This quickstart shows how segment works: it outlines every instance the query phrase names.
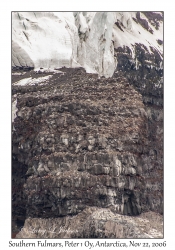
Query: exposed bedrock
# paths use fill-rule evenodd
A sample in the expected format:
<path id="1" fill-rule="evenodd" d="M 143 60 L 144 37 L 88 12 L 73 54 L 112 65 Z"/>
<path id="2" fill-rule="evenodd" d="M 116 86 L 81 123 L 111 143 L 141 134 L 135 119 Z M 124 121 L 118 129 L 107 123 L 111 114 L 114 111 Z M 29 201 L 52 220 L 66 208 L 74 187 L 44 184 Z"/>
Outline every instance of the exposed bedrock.
<path id="1" fill-rule="evenodd" d="M 131 60 L 131 50 L 127 47 L 119 48 L 115 50 L 116 56 L 119 60 L 119 62 L 115 73 L 113 74 L 116 76 L 120 75 L 125 77 L 128 81 L 142 96 L 144 107 L 147 117 L 147 133 L 148 145 L 147 145 L 150 149 L 149 154 L 143 156 L 143 174 L 146 179 L 146 188 L 144 192 L 147 197 L 147 201 L 150 205 L 150 210 L 155 211 L 157 201 L 155 200 L 159 199 L 163 200 L 162 196 L 163 194 L 163 60 L 162 56 L 158 51 L 151 47 L 152 53 L 145 48 L 142 44 L 135 44 L 135 60 Z M 158 209 L 161 214 L 163 211 L 163 205 L 161 204 Z"/>
<path id="2" fill-rule="evenodd" d="M 13 193 L 13 220 L 19 220 L 22 213 L 27 218 L 50 218 L 64 216 L 73 216 L 83 211 L 87 207 L 107 208 L 114 213 L 128 215 L 137 215 L 150 210 L 161 213 L 163 200 L 162 195 L 163 184 L 162 155 L 162 110 L 159 105 L 154 104 L 154 108 L 146 103 L 139 90 L 135 89 L 133 83 L 129 84 L 126 77 L 121 76 L 121 72 L 116 73 L 115 77 L 106 79 L 93 74 L 87 74 L 84 69 L 70 69 L 62 68 L 61 70 L 65 74 L 55 74 L 49 84 L 37 86 L 13 86 L 13 103 L 16 103 L 16 117 L 13 124 L 13 186 L 19 189 Z M 16 170 L 17 164 L 21 174 Z"/>
<path id="3" fill-rule="evenodd" d="M 113 212 L 109 208 L 89 207 L 87 206 L 83 211 L 75 215 L 71 216 L 70 215 L 62 217 L 52 218 L 44 219 L 46 218 L 27 218 L 24 226 L 15 238 L 63 238 L 112 238 L 116 239 L 125 238 L 162 238 L 163 234 L 163 226 L 162 228 L 163 219 L 161 215 L 154 212 L 150 212 L 142 213 L 137 216 L 131 216 L 121 215 L 117 213 Z"/>

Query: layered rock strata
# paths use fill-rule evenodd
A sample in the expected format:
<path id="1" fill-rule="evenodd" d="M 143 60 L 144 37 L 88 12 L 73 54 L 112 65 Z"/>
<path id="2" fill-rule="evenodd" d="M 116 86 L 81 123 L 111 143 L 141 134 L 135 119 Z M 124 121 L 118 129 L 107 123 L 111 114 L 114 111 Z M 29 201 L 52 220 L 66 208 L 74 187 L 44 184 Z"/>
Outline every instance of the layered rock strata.
<path id="1" fill-rule="evenodd" d="M 119 48 L 115 51 L 116 55 L 120 62 L 118 65 L 114 75 L 118 75 L 125 76 L 130 84 L 142 95 L 144 107 L 147 115 L 147 136 L 147 140 L 149 151 L 149 155 L 143 155 L 143 166 L 144 175 L 147 179 L 145 192 L 147 193 L 148 197 L 148 202 L 152 211 L 157 211 L 163 214 L 163 205 L 161 201 L 163 200 L 163 59 L 161 54 L 157 51 L 152 48 L 152 54 L 141 44 L 135 44 L 135 60 L 131 60 L 131 50 L 127 47 Z M 150 202 L 150 200 L 154 200 L 154 202 Z"/>
<path id="2" fill-rule="evenodd" d="M 67 218 L 81 214 L 88 209 L 92 210 L 89 215 L 99 208 L 112 214 L 129 215 L 135 216 L 150 210 L 162 213 L 162 172 L 162 146 L 157 139 L 158 134 L 154 132 L 155 140 L 152 134 L 156 125 L 160 124 L 160 135 L 162 118 L 160 109 L 150 109 L 140 91 L 124 76 L 124 72 L 118 70 L 113 78 L 100 78 L 94 74 L 87 74 L 83 68 L 73 69 L 62 68 L 59 73 L 54 73 L 48 82 L 22 86 L 14 83 L 12 88 L 14 109 L 13 136 L 13 200 L 12 204 L 14 221 L 19 229 L 24 218 L 46 219 L 53 218 Z M 41 72 L 35 73 L 30 71 L 20 75 L 14 75 L 12 80 L 16 82 L 28 76 L 37 78 L 46 75 Z M 72 235 L 69 237 L 104 237 L 104 233 L 98 234 L 95 227 L 94 235 Z M 93 227 L 88 224 L 83 230 L 88 232 Z M 114 237 L 108 233 L 105 237 Z M 27 219 L 26 224 L 32 219 Z M 126 231 L 121 237 L 125 237 Z M 150 118 L 154 115 L 155 119 Z"/>

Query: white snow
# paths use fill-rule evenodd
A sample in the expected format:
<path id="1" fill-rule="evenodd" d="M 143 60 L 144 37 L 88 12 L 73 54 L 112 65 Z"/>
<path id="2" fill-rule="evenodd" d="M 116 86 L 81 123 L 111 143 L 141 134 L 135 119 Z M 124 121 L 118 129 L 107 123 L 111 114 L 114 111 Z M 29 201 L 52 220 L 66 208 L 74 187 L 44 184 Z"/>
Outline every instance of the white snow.
<path id="1" fill-rule="evenodd" d="M 27 72 L 20 72 L 22 73 L 18 72 L 15 72 L 11 74 L 14 75 L 23 75 Z"/>
<path id="2" fill-rule="evenodd" d="M 160 26 L 158 30 L 150 23 L 149 24 L 154 33 L 152 34 L 146 30 L 139 24 L 138 24 L 132 19 L 136 17 L 136 12 L 78 12 L 74 13 L 70 12 L 12 12 L 12 66 L 30 66 L 36 69 L 41 67 L 47 69 L 61 68 L 62 66 L 71 67 L 84 67 L 88 73 L 92 73 L 96 72 L 100 75 L 104 75 L 107 77 L 112 76 L 117 64 L 117 60 L 114 57 L 114 48 L 121 46 L 127 46 L 133 51 L 133 59 L 135 59 L 134 49 L 133 45 L 136 43 L 144 44 L 151 54 L 150 45 L 163 54 L 163 46 L 157 43 L 158 39 L 163 40 L 163 25 L 160 21 Z M 114 24 L 117 20 L 121 23 L 122 31 Z M 141 17 L 147 20 L 146 16 L 141 13 Z"/>
<path id="3" fill-rule="evenodd" d="M 88 29 L 88 24 L 87 26 L 86 20 L 82 13 L 79 14 L 79 19 L 80 31 L 81 33 L 85 33 Z"/>
<path id="4" fill-rule="evenodd" d="M 58 67 L 57 69 L 51 68 L 35 68 L 34 71 L 36 72 L 41 71 L 39 72 L 50 73 L 56 74 L 54 73 L 60 73 L 64 74 L 64 72 L 60 71 Z"/>
<path id="5" fill-rule="evenodd" d="M 123 46 L 127 46 L 131 48 L 132 44 L 139 43 L 145 45 L 151 54 L 150 46 L 151 46 L 158 49 L 162 54 L 163 52 L 163 46 L 160 46 L 157 42 L 158 39 L 163 40 L 163 25 L 161 22 L 159 30 L 156 30 L 154 26 L 150 25 L 153 31 L 153 34 L 152 34 L 146 30 L 139 24 L 138 24 L 133 20 L 132 19 L 133 17 L 136 18 L 136 13 L 132 12 L 123 12 L 122 14 L 120 13 L 116 13 L 116 19 L 118 19 L 123 23 L 125 27 L 123 32 L 120 30 L 115 26 L 113 30 L 113 37 L 115 45 L 115 47 Z M 132 27 L 131 29 L 130 25 L 128 29 L 127 23 L 132 23 Z M 146 19 L 145 15 L 143 19 Z"/>
<path id="6" fill-rule="evenodd" d="M 12 35 L 13 41 L 25 51 L 33 63 L 35 68 L 40 67 L 48 68 L 51 67 L 71 66 L 71 62 L 72 50 L 73 45 L 70 36 L 68 29 L 72 32 L 72 30 L 76 30 L 73 20 L 73 14 L 69 12 L 65 15 L 62 15 L 62 12 L 55 13 L 47 12 L 35 12 L 37 13 L 29 12 L 13 12 L 13 17 L 12 24 L 13 28 L 12 31 Z M 69 25 L 69 27 L 65 25 Z M 72 22 L 69 21 L 72 20 Z"/>
<path id="7" fill-rule="evenodd" d="M 17 115 L 16 116 L 16 112 L 18 111 L 17 105 L 16 107 L 17 103 L 17 99 L 15 99 L 12 103 L 12 125 Z M 12 129 L 14 131 L 15 130 L 14 125 Z"/>
<path id="8" fill-rule="evenodd" d="M 34 85 L 39 83 L 41 85 L 46 84 L 48 81 L 52 76 L 53 75 L 48 75 L 48 76 L 36 78 L 31 78 L 33 77 L 23 79 L 14 83 L 14 85 L 22 85 L 20 86 L 29 85 Z"/>

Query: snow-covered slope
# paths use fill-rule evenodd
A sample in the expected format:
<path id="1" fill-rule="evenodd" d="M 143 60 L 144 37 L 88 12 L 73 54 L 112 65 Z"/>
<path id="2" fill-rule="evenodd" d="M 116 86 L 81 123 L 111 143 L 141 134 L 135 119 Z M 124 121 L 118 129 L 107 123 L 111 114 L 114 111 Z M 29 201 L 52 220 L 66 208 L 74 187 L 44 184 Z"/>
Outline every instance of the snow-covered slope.
<path id="1" fill-rule="evenodd" d="M 134 44 L 139 43 L 145 45 L 150 53 L 152 53 L 149 47 L 153 47 L 159 54 L 163 54 L 163 47 L 162 43 L 163 37 L 163 18 L 162 13 L 158 12 L 154 13 L 148 12 L 143 13 L 137 12 L 53 12 L 13 12 L 12 17 L 12 66 L 41 68 L 58 68 L 63 66 L 70 67 L 84 67 L 87 72 L 96 72 L 107 77 L 112 76 L 117 65 L 117 59 L 114 55 L 114 49 L 119 47 L 128 46 L 131 50 L 134 59 Z"/>

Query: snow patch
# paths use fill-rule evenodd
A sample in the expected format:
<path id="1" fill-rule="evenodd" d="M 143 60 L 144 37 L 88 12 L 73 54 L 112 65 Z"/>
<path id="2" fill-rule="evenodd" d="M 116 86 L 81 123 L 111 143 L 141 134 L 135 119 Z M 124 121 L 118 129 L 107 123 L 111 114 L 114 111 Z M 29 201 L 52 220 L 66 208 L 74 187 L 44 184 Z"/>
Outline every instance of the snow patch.
<path id="1" fill-rule="evenodd" d="M 17 116 L 16 114 L 18 110 L 17 105 L 17 99 L 15 99 L 12 103 L 12 125 L 14 121 Z M 14 125 L 13 124 L 12 131 L 15 131 Z"/>
<path id="2" fill-rule="evenodd" d="M 35 68 L 34 71 L 37 72 L 47 73 L 51 73 L 55 74 L 56 73 L 60 73 L 64 74 L 64 72 L 60 71 L 59 68 L 55 69 L 51 68 Z"/>
<path id="3" fill-rule="evenodd" d="M 14 75 L 23 75 L 27 72 L 21 72 L 23 73 L 18 72 L 15 72 L 11 74 Z"/>
<path id="4" fill-rule="evenodd" d="M 53 75 L 48 75 L 48 76 L 36 78 L 31 78 L 33 77 L 23 79 L 14 83 L 14 85 L 26 86 L 26 85 L 30 86 L 29 85 L 41 84 L 40 85 L 46 84 L 48 81 L 52 76 Z"/>

